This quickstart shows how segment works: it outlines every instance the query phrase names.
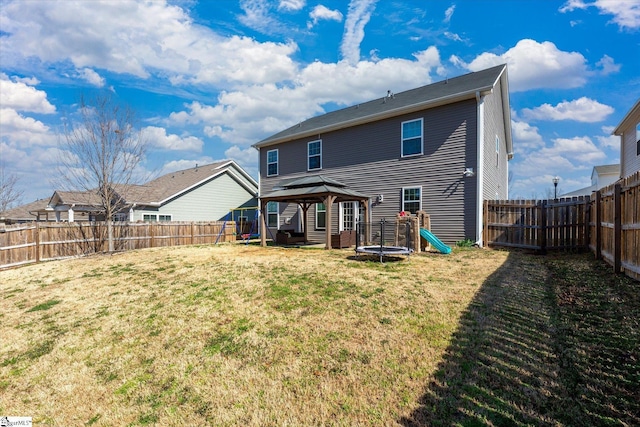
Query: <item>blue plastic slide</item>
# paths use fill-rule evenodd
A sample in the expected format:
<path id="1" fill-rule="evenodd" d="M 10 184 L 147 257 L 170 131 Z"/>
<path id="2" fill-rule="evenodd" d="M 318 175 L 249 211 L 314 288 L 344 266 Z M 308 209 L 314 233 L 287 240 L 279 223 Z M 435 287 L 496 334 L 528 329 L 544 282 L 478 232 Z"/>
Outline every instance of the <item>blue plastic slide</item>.
<path id="1" fill-rule="evenodd" d="M 448 254 L 451 252 L 451 248 L 438 239 L 437 237 L 428 230 L 420 227 L 420 236 L 426 240 L 434 247 L 439 251 L 444 254 Z"/>

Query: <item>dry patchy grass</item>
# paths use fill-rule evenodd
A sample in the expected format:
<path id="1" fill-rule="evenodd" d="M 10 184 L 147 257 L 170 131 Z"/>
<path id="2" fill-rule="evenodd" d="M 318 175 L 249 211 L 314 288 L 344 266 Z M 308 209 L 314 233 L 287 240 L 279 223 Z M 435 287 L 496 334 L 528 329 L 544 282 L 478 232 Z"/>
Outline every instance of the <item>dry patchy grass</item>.
<path id="1" fill-rule="evenodd" d="M 450 255 L 426 254 L 383 264 L 354 258 L 351 251 L 268 248 L 239 245 L 218 245 L 154 249 L 41 264 L 0 272 L 0 415 L 32 416 L 37 425 L 81 426 L 144 425 L 288 426 L 315 425 L 349 426 L 516 425 L 632 425 L 640 423 L 640 385 L 637 282 L 611 275 L 610 270 L 587 255 L 542 256 L 458 248 Z"/>
<path id="2" fill-rule="evenodd" d="M 462 313 L 489 275 L 501 266 L 508 254 L 500 252 L 458 251 L 451 256 L 423 255 L 385 264 L 351 259 L 352 252 L 223 245 L 158 249 L 47 263 L 0 272 L 0 296 L 2 303 L 0 362 L 0 414 L 33 416 L 37 424 L 60 425 L 385 425 L 393 423 L 416 408 L 424 387 L 440 361 Z"/>

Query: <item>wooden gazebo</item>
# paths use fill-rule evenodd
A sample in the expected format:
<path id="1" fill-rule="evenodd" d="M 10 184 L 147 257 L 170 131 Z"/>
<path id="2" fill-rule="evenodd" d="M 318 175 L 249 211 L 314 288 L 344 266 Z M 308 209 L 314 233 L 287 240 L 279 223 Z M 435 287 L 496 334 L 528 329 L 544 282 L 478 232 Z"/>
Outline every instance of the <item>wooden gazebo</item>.
<path id="1" fill-rule="evenodd" d="M 308 229 L 307 212 L 311 205 L 317 203 L 324 203 L 326 208 L 326 249 L 331 249 L 332 223 L 332 205 L 336 203 L 354 201 L 359 202 L 363 208 L 364 218 L 368 218 L 369 197 L 357 192 L 348 189 L 346 185 L 330 178 L 319 175 L 314 175 L 284 182 L 280 184 L 281 188 L 260 196 L 261 224 L 261 245 L 266 247 L 266 207 L 268 202 L 276 202 L 295 203 L 299 205 L 303 213 L 304 239 L 308 242 Z"/>

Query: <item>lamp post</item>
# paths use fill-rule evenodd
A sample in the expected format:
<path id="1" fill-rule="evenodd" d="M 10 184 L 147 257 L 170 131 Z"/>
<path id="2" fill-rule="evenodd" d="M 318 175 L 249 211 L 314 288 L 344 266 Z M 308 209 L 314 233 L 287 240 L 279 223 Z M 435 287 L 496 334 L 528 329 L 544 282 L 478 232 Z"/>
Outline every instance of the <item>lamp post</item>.
<path id="1" fill-rule="evenodd" d="M 557 199 L 557 188 L 559 180 L 559 178 L 560 177 L 556 176 L 552 179 L 554 186 L 554 199 Z"/>

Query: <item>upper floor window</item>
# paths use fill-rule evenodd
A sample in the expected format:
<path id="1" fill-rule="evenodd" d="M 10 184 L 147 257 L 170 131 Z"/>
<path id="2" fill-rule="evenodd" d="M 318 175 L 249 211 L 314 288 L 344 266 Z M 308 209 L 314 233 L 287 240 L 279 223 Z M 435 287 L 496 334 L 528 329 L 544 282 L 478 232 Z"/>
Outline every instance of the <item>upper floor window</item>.
<path id="1" fill-rule="evenodd" d="M 326 229 L 326 207 L 324 203 L 317 203 L 316 206 L 316 229 Z"/>
<path id="2" fill-rule="evenodd" d="M 322 151 L 321 140 L 316 141 L 308 142 L 308 170 L 322 169 Z"/>
<path id="3" fill-rule="evenodd" d="M 498 135 L 496 135 L 495 142 L 496 163 L 496 167 L 500 166 L 499 165 L 500 144 L 500 140 Z"/>
<path id="4" fill-rule="evenodd" d="M 421 202 L 421 187 L 407 187 L 403 188 L 402 195 L 402 211 L 409 212 L 413 214 L 422 209 Z"/>
<path id="5" fill-rule="evenodd" d="M 402 123 L 402 157 L 422 154 L 423 150 L 423 118 Z"/>
<path id="6" fill-rule="evenodd" d="M 273 176 L 278 175 L 278 149 L 273 149 L 275 150 L 271 150 L 267 151 L 267 176 Z"/>
<path id="7" fill-rule="evenodd" d="M 409 156 L 413 156 L 417 154 L 422 154 L 422 119 L 417 119 L 406 122 L 402 122 L 402 157 Z"/>
<path id="8" fill-rule="evenodd" d="M 267 211 L 267 227 L 279 227 L 279 206 L 278 202 L 268 202 L 266 207 Z"/>

